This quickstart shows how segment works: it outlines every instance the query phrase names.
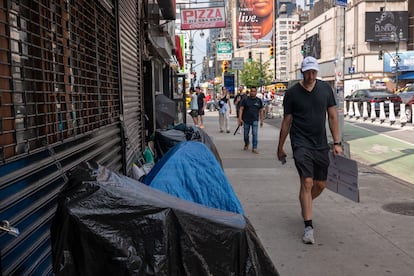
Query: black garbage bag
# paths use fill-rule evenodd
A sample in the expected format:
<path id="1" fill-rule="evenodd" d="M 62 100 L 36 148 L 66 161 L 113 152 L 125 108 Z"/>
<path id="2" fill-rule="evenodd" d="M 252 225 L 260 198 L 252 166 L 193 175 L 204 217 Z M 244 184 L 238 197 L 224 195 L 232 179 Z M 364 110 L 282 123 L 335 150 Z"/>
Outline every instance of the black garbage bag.
<path id="1" fill-rule="evenodd" d="M 155 132 L 154 145 L 156 153 L 158 160 L 167 152 L 178 143 L 185 141 L 197 141 L 202 143 L 206 145 L 211 151 L 214 155 L 221 166 L 223 167 L 221 158 L 214 143 L 208 134 L 203 130 L 197 127 L 188 127 L 183 124 L 181 124 L 172 129 L 165 130 L 161 129 L 157 129 Z"/>
<path id="2" fill-rule="evenodd" d="M 53 272 L 57 275 L 221 275 L 279 275 L 260 242 L 251 224 L 244 216 L 234 213 L 206 207 L 171 196 L 127 177 L 118 174 L 96 164 L 84 163 L 76 168 L 71 174 L 68 182 L 59 194 L 58 205 L 51 227 L 51 235 L 53 258 Z"/>

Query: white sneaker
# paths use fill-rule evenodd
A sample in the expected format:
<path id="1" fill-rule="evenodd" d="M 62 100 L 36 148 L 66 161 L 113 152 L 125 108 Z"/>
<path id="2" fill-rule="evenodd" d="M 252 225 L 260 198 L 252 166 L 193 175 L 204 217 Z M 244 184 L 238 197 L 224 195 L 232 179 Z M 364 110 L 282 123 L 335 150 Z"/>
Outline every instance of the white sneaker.
<path id="1" fill-rule="evenodd" d="M 312 227 L 308 226 L 306 228 L 305 226 L 304 233 L 302 239 L 305 244 L 313 244 L 315 243 L 314 236 L 314 229 Z"/>

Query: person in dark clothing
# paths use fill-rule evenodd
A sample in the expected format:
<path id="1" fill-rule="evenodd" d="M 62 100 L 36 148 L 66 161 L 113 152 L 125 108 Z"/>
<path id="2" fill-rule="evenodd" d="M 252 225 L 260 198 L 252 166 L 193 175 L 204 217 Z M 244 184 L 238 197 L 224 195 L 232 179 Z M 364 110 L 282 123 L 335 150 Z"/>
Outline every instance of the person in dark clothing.
<path id="1" fill-rule="evenodd" d="M 262 100 L 256 97 L 257 91 L 257 87 L 251 87 L 250 91 L 249 96 L 241 100 L 238 121 L 239 125 L 244 125 L 244 150 L 248 150 L 249 146 L 249 141 L 250 127 L 252 130 L 252 152 L 257 154 L 259 153 L 257 149 L 258 141 L 258 134 L 259 118 L 260 120 L 260 127 L 264 126 L 263 125 L 264 115 L 263 108 L 263 104 Z"/>
<path id="2" fill-rule="evenodd" d="M 240 108 L 241 100 L 246 97 L 246 94 L 244 93 L 243 86 L 240 86 L 239 89 L 238 93 L 234 98 L 234 104 L 236 107 L 236 113 L 237 119 L 239 116 L 239 112 Z"/>
<path id="3" fill-rule="evenodd" d="M 305 244 L 311 244 L 315 243 L 314 236 L 314 231 L 312 221 L 312 201 L 321 194 L 326 185 L 329 162 L 329 147 L 326 134 L 326 116 L 327 114 L 330 131 L 333 139 L 333 155 L 342 154 L 342 148 L 339 138 L 338 123 L 335 97 L 332 89 L 326 82 L 316 79 L 319 68 L 317 61 L 314 57 L 307 56 L 302 62 L 301 69 L 303 76 L 303 80 L 291 87 L 285 94 L 283 102 L 284 112 L 284 116 L 281 124 L 277 154 L 277 158 L 282 161 L 287 157 L 283 147 L 289 133 L 296 168 L 300 177 L 300 187 L 299 198 L 302 210 L 302 216 L 304 220 L 305 228 L 302 240 Z"/>
<path id="4" fill-rule="evenodd" d="M 197 96 L 198 110 L 199 121 L 200 125 L 199 126 L 200 128 L 204 128 L 204 118 L 205 112 L 204 112 L 206 104 L 206 97 L 204 93 L 201 89 L 200 87 L 196 87 Z"/>

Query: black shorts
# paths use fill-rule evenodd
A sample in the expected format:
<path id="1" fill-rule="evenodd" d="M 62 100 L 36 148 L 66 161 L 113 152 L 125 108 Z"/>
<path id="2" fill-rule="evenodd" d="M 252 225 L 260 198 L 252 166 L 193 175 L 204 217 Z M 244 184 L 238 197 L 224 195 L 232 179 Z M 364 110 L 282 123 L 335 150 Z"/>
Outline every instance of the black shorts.
<path id="1" fill-rule="evenodd" d="M 293 156 L 295 161 L 295 165 L 300 176 L 303 177 L 312 177 L 314 180 L 325 181 L 327 180 L 328 169 L 330 161 L 329 158 L 329 149 L 323 150 L 315 150 L 309 149 L 302 147 L 298 147 L 293 150 Z"/>
<path id="2" fill-rule="evenodd" d="M 197 117 L 198 115 L 198 110 L 193 109 L 193 110 L 190 111 L 191 118 L 192 117 Z"/>
<path id="3" fill-rule="evenodd" d="M 201 107 L 202 108 L 199 107 L 198 111 L 198 115 L 199 115 L 202 116 L 200 115 L 205 115 L 204 109 Z"/>

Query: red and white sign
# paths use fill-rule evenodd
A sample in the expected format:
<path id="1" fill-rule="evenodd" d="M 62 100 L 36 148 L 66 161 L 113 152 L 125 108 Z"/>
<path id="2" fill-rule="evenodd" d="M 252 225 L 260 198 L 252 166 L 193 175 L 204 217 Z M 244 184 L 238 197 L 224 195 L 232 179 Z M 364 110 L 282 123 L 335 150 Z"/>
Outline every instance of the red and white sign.
<path id="1" fill-rule="evenodd" d="M 205 29 L 212 28 L 222 28 L 226 26 L 225 15 L 225 7 L 212 7 L 210 8 L 184 9 L 181 10 L 181 30 Z"/>

